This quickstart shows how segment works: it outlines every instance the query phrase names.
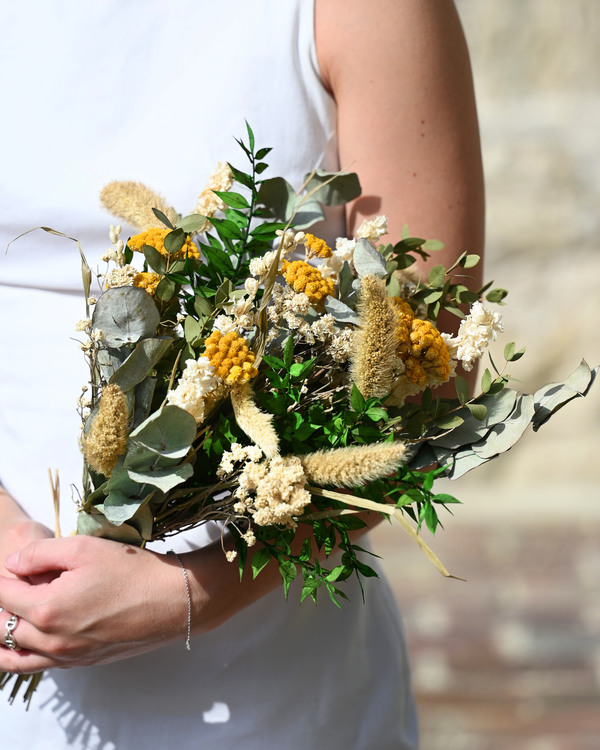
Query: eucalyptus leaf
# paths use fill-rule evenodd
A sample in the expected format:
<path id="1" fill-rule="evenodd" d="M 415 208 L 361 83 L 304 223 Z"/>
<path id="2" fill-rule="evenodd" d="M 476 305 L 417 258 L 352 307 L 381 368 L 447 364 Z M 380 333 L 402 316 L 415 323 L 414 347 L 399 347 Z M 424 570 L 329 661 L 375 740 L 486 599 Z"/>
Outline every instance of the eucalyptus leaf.
<path id="1" fill-rule="evenodd" d="M 261 182 L 258 192 L 258 198 L 261 203 L 272 211 L 276 218 L 287 222 L 290 218 L 297 201 L 297 196 L 295 191 L 291 185 L 282 177 L 274 177 Z"/>
<path id="2" fill-rule="evenodd" d="M 156 471 L 142 472 L 138 472 L 131 470 L 127 472 L 130 479 L 140 484 L 148 484 L 153 486 L 166 493 L 193 475 L 193 466 L 188 463 L 184 463 L 171 468 L 163 469 Z"/>
<path id="3" fill-rule="evenodd" d="M 141 546 L 143 540 L 138 531 L 127 524 L 116 526 L 109 522 L 103 515 L 80 512 L 77 517 L 77 534 L 104 538 L 137 546 Z"/>
<path id="4" fill-rule="evenodd" d="M 184 217 L 178 221 L 177 228 L 181 229 L 186 233 L 191 234 L 198 231 L 203 227 L 207 220 L 205 216 L 195 213 Z"/>
<path id="5" fill-rule="evenodd" d="M 344 172 L 332 173 L 317 169 L 307 183 L 306 188 L 309 192 L 314 189 L 318 189 L 318 199 L 320 203 L 331 206 L 344 204 L 358 197 L 361 193 L 360 183 L 358 177 L 355 173 L 348 173 Z"/>
<path id="6" fill-rule="evenodd" d="M 174 405 L 165 405 L 154 413 L 130 434 L 128 451 L 123 464 L 124 468 L 140 471 L 165 467 L 181 460 L 187 453 L 196 435 L 196 423 L 194 417 L 186 411 Z"/>
<path id="7" fill-rule="evenodd" d="M 597 367 L 592 370 L 583 359 L 577 369 L 568 377 L 564 383 L 549 383 L 534 393 L 535 411 L 532 421 L 535 432 L 557 411 L 573 399 L 587 394 L 597 375 L 599 368 Z"/>
<path id="8" fill-rule="evenodd" d="M 428 283 L 433 287 L 441 287 L 444 285 L 446 273 L 446 269 L 445 266 L 440 264 L 435 266 L 429 271 L 428 278 Z"/>
<path id="9" fill-rule="evenodd" d="M 177 228 L 168 233 L 164 238 L 164 246 L 166 251 L 170 254 L 178 253 L 182 248 L 186 239 L 186 235 L 183 229 Z"/>
<path id="10" fill-rule="evenodd" d="M 167 267 L 165 259 L 161 253 L 157 249 L 150 245 L 143 245 L 142 249 L 145 258 L 150 268 L 155 272 L 163 276 L 167 271 Z"/>
<path id="11" fill-rule="evenodd" d="M 504 422 L 495 425 L 482 440 L 472 446 L 475 453 L 481 458 L 490 459 L 510 449 L 520 438 L 532 420 L 534 413 L 534 397 L 528 393 L 517 397 L 514 410 Z"/>
<path id="12" fill-rule="evenodd" d="M 450 479 L 455 480 L 463 476 L 470 471 L 490 460 L 479 455 L 469 448 L 457 452 L 452 458 L 448 475 Z"/>
<path id="13" fill-rule="evenodd" d="M 359 317 L 355 311 L 343 302 L 329 295 L 324 299 L 324 304 L 326 312 L 334 317 L 337 322 L 342 323 L 349 323 L 358 325 L 359 321 Z"/>
<path id="14" fill-rule="evenodd" d="M 376 250 L 368 240 L 361 238 L 356 243 L 353 256 L 353 264 L 359 277 L 370 275 L 383 278 L 387 275 L 386 266 L 386 262 L 382 255 Z"/>
<path id="15" fill-rule="evenodd" d="M 109 381 L 127 358 L 131 352 L 128 346 L 121 348 L 99 348 L 97 355 L 97 363 L 100 369 L 100 372 L 105 381 Z"/>
<path id="16" fill-rule="evenodd" d="M 100 297 L 96 303 L 92 319 L 92 327 L 103 331 L 105 344 L 109 347 L 118 347 L 125 343 L 136 343 L 141 339 L 154 337 L 160 320 L 160 314 L 153 299 L 145 290 L 135 287 L 119 287 L 106 290 Z"/>
<path id="17" fill-rule="evenodd" d="M 108 521 L 116 526 L 119 526 L 130 520 L 142 506 L 148 502 L 150 496 L 150 492 L 144 498 L 131 497 L 117 490 L 112 490 L 104 501 L 104 515 Z"/>
<path id="18" fill-rule="evenodd" d="M 174 341 L 169 338 L 148 338 L 139 342 L 133 351 L 125 361 L 110 378 L 110 382 L 119 386 L 122 391 L 126 392 L 138 385 L 148 376 L 154 367 L 162 358 Z"/>

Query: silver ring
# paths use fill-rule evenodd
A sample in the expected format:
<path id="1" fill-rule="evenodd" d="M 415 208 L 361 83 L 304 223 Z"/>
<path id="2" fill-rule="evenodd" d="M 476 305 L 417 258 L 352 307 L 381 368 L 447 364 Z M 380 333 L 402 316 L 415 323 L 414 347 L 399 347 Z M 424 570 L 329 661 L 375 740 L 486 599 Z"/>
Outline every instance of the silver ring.
<path id="1" fill-rule="evenodd" d="M 7 647 L 12 650 L 20 650 L 17 642 L 12 632 L 17 628 L 19 621 L 19 617 L 13 614 L 9 618 L 6 623 L 6 633 L 4 637 L 4 642 Z"/>

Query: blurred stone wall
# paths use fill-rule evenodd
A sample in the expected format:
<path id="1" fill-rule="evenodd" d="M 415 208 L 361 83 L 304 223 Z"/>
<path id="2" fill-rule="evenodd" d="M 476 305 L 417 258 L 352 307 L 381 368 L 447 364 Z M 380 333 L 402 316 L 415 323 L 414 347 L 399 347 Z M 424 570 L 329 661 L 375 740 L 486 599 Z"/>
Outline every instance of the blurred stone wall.
<path id="1" fill-rule="evenodd" d="M 456 0 L 470 49 L 479 109 L 487 193 L 486 278 L 511 291 L 502 312 L 505 323 L 504 343 L 511 340 L 528 349 L 524 358 L 510 367 L 511 374 L 520 379 L 522 389 L 531 391 L 551 380 L 564 379 L 584 356 L 590 365 L 600 364 L 600 2 L 593 0 Z M 600 379 L 592 393 L 558 413 L 536 436 L 526 435 L 516 449 L 464 479 L 466 491 L 485 496 L 476 506 L 480 512 L 494 512 L 517 501 L 523 511 L 539 512 L 539 502 L 561 512 L 575 498 L 600 519 L 598 470 L 596 464 L 600 443 Z M 502 347 L 493 350 L 501 360 Z"/>

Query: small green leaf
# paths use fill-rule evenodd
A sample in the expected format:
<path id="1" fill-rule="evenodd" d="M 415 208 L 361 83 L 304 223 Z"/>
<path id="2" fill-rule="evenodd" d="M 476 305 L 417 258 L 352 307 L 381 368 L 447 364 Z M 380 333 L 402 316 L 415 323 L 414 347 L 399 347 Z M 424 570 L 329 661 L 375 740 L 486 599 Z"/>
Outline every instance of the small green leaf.
<path id="1" fill-rule="evenodd" d="M 504 356 L 505 360 L 510 361 L 511 361 L 513 356 L 515 353 L 515 344 L 514 342 L 510 342 L 508 343 L 507 343 L 504 349 Z"/>
<path id="2" fill-rule="evenodd" d="M 207 220 L 207 218 L 200 214 L 191 214 L 179 220 L 176 227 L 190 234 L 196 232 L 203 227 Z"/>
<path id="3" fill-rule="evenodd" d="M 453 429 L 463 424 L 464 420 L 460 417 L 455 415 L 447 415 L 449 416 L 440 417 L 434 420 L 435 425 L 440 428 L 444 430 L 448 430 Z"/>
<path id="4" fill-rule="evenodd" d="M 508 294 L 507 290 L 500 288 L 494 289 L 487 293 L 486 298 L 488 301 L 500 304 Z"/>
<path id="5" fill-rule="evenodd" d="M 157 208 L 153 207 L 152 210 L 155 216 L 166 226 L 170 229 L 174 229 L 173 225 L 169 219 L 162 211 Z"/>
<path id="6" fill-rule="evenodd" d="M 474 403 L 470 404 L 467 404 L 467 407 L 471 413 L 474 418 L 480 421 L 486 420 L 487 412 L 487 407 L 483 404 Z"/>
<path id="7" fill-rule="evenodd" d="M 289 371 L 293 363 L 294 345 L 293 336 L 290 335 L 286 341 L 284 346 L 283 353 L 283 359 L 286 367 Z"/>
<path id="8" fill-rule="evenodd" d="M 477 265 L 480 260 L 480 256 L 476 254 L 466 254 L 460 263 L 461 267 L 466 269 L 471 268 Z"/>
<path id="9" fill-rule="evenodd" d="M 468 401 L 470 396 L 469 387 L 467 381 L 462 376 L 458 375 L 454 378 L 454 383 L 457 396 L 461 404 L 464 405 Z"/>
<path id="10" fill-rule="evenodd" d="M 214 190 L 213 193 L 219 197 L 227 206 L 238 209 L 245 209 L 249 208 L 248 202 L 244 196 L 237 192 L 219 191 Z"/>
<path id="11" fill-rule="evenodd" d="M 433 287 L 442 287 L 445 281 L 446 271 L 445 266 L 440 264 L 435 266 L 429 271 L 428 278 L 428 283 Z"/>
<path id="12" fill-rule="evenodd" d="M 352 408 L 355 412 L 362 413 L 364 409 L 365 405 L 365 399 L 360 391 L 356 385 L 357 384 L 353 384 L 350 399 L 350 403 Z"/>
<path id="13" fill-rule="evenodd" d="M 186 235 L 183 229 L 174 229 L 165 236 L 164 243 L 165 248 L 169 254 L 175 254 L 181 250 L 186 240 Z"/>
<path id="14" fill-rule="evenodd" d="M 255 552 L 251 560 L 251 564 L 253 579 L 255 579 L 271 560 L 271 555 L 269 551 L 266 547 L 262 547 Z"/>
<path id="15" fill-rule="evenodd" d="M 492 382 L 492 376 L 490 371 L 487 367 L 482 375 L 481 382 L 481 390 L 485 393 L 489 392 Z"/>

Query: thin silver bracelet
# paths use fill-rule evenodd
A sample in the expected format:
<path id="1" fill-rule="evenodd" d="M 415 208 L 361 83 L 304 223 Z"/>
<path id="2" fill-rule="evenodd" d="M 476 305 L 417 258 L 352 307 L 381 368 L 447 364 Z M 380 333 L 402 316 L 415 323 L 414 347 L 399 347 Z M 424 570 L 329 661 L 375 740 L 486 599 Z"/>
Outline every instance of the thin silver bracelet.
<path id="1" fill-rule="evenodd" d="M 169 550 L 170 553 L 174 555 L 182 570 L 186 586 L 188 608 L 187 621 L 187 627 L 186 650 L 191 650 L 191 631 L 192 609 L 192 601 L 189 580 L 187 571 L 182 562 L 178 554 L 173 550 Z"/>

